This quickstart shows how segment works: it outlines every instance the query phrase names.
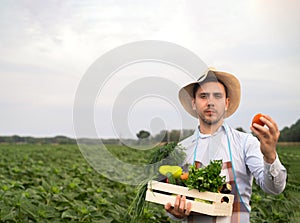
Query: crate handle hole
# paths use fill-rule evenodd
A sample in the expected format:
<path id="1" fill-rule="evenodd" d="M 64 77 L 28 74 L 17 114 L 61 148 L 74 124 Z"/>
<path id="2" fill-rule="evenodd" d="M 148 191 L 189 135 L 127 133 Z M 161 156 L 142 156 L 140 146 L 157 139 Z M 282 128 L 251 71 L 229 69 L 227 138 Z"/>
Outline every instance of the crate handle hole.
<path id="1" fill-rule="evenodd" d="M 227 196 L 223 196 L 225 197 L 222 197 L 221 202 L 222 204 L 224 202 L 229 203 L 229 198 Z"/>

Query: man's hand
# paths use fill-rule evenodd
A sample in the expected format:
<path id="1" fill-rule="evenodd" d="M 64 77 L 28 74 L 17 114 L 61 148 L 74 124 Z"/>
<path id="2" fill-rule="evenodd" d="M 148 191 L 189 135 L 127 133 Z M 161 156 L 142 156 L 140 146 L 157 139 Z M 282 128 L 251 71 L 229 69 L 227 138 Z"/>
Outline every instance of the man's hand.
<path id="1" fill-rule="evenodd" d="M 267 115 L 262 115 L 264 116 L 259 119 L 267 126 L 267 128 L 262 126 L 255 123 L 250 127 L 251 131 L 259 138 L 260 142 L 260 149 L 264 156 L 264 160 L 268 163 L 272 163 L 275 161 L 276 157 L 276 146 L 280 133 L 280 131 L 279 131 L 276 123 L 271 117 Z"/>
<path id="2" fill-rule="evenodd" d="M 191 204 L 190 202 L 186 203 L 186 198 L 185 196 L 177 195 L 176 198 L 175 203 L 173 208 L 170 202 L 165 205 L 165 210 L 177 218 L 181 218 L 179 219 L 186 217 L 190 214 L 192 205 Z"/>

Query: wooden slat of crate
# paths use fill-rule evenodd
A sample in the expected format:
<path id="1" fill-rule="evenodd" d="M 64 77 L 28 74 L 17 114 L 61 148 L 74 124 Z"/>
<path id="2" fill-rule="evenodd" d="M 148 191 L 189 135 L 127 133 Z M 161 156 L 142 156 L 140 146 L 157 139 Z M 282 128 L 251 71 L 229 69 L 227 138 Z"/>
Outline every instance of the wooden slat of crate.
<path id="1" fill-rule="evenodd" d="M 169 202 L 174 205 L 177 196 L 172 195 L 168 195 L 161 192 L 167 192 L 167 193 L 184 195 L 188 197 L 195 198 L 199 198 L 199 199 L 213 202 L 212 204 L 199 201 L 195 201 L 192 199 L 187 198 L 187 202 L 191 202 L 192 206 L 192 211 L 213 216 L 231 216 L 232 212 L 232 207 L 234 199 L 234 195 L 209 192 L 200 192 L 197 190 L 190 190 L 186 187 L 154 181 L 150 181 L 148 185 L 148 189 L 146 195 L 146 200 L 152 202 L 160 204 L 165 204 Z M 225 195 L 229 199 L 229 203 L 221 202 L 221 200 Z"/>

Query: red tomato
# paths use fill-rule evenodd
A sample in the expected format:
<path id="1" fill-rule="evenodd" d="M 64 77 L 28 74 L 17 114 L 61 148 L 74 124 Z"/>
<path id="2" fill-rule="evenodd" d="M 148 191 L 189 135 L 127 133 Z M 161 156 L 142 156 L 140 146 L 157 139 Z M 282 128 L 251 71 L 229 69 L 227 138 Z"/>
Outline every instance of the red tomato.
<path id="1" fill-rule="evenodd" d="M 259 113 L 255 115 L 252 120 L 252 126 L 255 122 L 256 123 L 260 125 L 263 126 L 265 125 L 260 119 L 260 117 L 264 117 L 263 114 Z"/>

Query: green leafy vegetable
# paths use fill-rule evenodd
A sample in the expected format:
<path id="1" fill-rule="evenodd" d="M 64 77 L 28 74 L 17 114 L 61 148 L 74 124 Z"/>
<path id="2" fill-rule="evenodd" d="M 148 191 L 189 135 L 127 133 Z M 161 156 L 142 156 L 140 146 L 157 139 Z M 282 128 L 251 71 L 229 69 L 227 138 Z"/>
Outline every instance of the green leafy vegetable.
<path id="1" fill-rule="evenodd" d="M 183 150 L 181 146 L 174 142 L 171 142 L 157 149 L 152 153 L 151 158 L 149 162 L 149 164 L 154 164 L 160 162 L 162 162 L 162 165 L 181 165 L 185 157 L 185 153 L 181 150 Z"/>
<path id="2" fill-rule="evenodd" d="M 175 143 L 176 142 L 171 142 L 155 150 L 150 159 L 149 164 L 157 164 L 152 166 L 154 168 L 153 172 L 159 174 L 158 168 L 162 165 L 178 165 L 182 163 L 185 157 L 185 153 L 183 153 L 182 148 Z M 146 203 L 145 198 L 147 190 L 147 185 L 148 181 L 153 179 L 147 179 L 140 183 L 137 188 L 137 193 L 126 214 L 130 218 L 132 223 L 141 222 L 140 217 L 144 214 L 144 210 L 146 207 Z M 171 173 L 167 173 L 167 177 L 171 183 L 176 184 L 176 180 Z M 159 176 L 153 176 L 154 178 Z"/>
<path id="3" fill-rule="evenodd" d="M 203 168 L 198 168 L 197 169 L 195 165 L 190 166 L 189 171 L 189 176 L 185 184 L 190 189 L 196 189 L 200 191 L 201 192 L 207 191 L 214 192 L 218 192 L 218 191 L 225 183 L 225 176 L 220 176 L 221 171 L 222 167 L 222 160 L 213 160 L 215 161 L 211 161 L 209 165 Z"/>

